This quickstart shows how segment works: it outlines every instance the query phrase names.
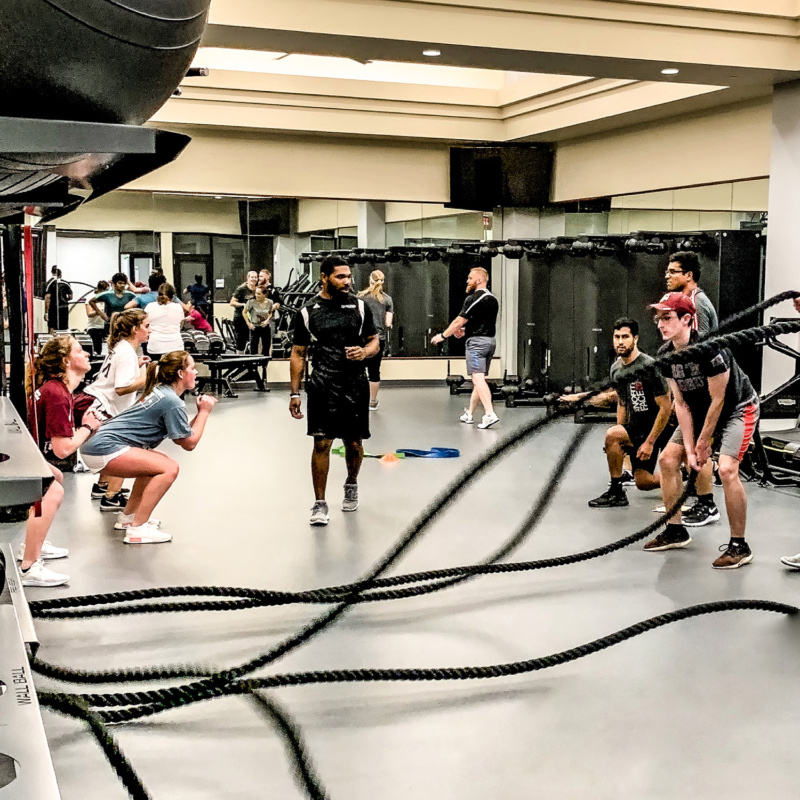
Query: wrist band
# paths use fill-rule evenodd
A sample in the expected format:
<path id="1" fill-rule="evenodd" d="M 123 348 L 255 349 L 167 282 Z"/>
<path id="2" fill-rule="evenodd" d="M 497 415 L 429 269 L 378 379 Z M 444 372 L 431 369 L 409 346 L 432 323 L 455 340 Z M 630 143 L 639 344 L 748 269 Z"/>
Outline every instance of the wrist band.
<path id="1" fill-rule="evenodd" d="M 84 423 L 80 426 L 80 427 L 89 431 L 90 435 L 92 435 L 94 431 L 93 430 L 88 424 Z"/>
<path id="2" fill-rule="evenodd" d="M 295 398 L 301 398 L 301 394 L 297 393 L 293 393 L 291 394 L 290 395 L 290 399 Z"/>

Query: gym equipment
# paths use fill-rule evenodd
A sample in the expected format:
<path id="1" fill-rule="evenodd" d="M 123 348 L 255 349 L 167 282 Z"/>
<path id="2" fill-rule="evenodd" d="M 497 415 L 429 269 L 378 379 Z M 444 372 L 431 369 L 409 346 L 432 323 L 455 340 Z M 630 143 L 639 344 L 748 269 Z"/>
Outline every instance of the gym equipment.
<path id="1" fill-rule="evenodd" d="M 204 362 L 209 369 L 211 375 L 198 377 L 197 392 L 201 394 L 208 385 L 211 391 L 221 396 L 232 398 L 238 397 L 234 390 L 234 383 L 238 381 L 255 381 L 256 390 L 262 392 L 270 392 L 266 384 L 266 370 L 272 357 L 263 355 L 235 355 L 227 356 L 223 355 L 215 359 L 208 359 Z M 263 374 L 258 371 L 262 370 Z"/>
<path id="2" fill-rule="evenodd" d="M 445 379 L 451 395 L 471 394 L 474 388 L 473 383 L 469 378 L 459 374 L 452 374 L 450 371 L 451 367 L 450 360 L 448 360 L 448 373 Z M 506 393 L 503 386 L 499 385 L 495 379 L 487 379 L 487 384 L 490 388 L 493 399 L 501 400 L 507 397 Z"/>
<path id="3" fill-rule="evenodd" d="M 760 398 L 761 414 L 761 419 L 786 418 L 798 419 L 800 415 L 800 364 L 800 352 L 789 346 L 777 340 L 776 336 L 770 336 L 757 346 L 762 347 L 767 347 L 789 357 L 795 361 L 795 374 L 777 388 Z M 782 322 L 791 321 L 790 319 L 771 317 L 769 322 Z"/>
<path id="4" fill-rule="evenodd" d="M 51 477 L 51 471 L 8 398 L 0 397 L 0 450 L 7 458 L 0 463 L 0 507 L 22 506 L 26 509 L 17 522 L 0 524 L 0 663 L 0 796 L 22 800 L 58 800 L 60 796 L 42 722 L 36 690 L 28 662 L 29 655 L 35 655 L 39 645 L 30 611 L 18 571 L 14 547 L 24 534 L 28 506 L 42 499 L 43 481 Z"/>

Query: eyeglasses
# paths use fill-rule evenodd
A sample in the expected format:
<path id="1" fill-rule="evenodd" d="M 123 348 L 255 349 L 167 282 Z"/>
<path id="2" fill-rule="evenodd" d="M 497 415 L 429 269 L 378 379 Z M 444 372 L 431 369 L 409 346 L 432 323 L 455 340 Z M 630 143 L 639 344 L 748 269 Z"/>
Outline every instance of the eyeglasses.
<path id="1" fill-rule="evenodd" d="M 683 274 L 685 270 L 681 269 L 667 268 L 666 273 L 666 274 L 670 275 Z"/>
<path id="2" fill-rule="evenodd" d="M 657 314 L 654 318 L 654 324 L 658 325 L 662 321 L 668 321 L 677 315 L 673 312 L 669 312 L 662 314 Z"/>

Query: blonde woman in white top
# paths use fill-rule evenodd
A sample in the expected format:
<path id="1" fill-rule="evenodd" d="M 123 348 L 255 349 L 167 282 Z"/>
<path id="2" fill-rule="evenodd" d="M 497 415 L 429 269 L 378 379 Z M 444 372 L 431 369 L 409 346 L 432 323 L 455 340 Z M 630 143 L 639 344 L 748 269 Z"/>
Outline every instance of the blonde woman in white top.
<path id="1" fill-rule="evenodd" d="M 158 301 L 148 304 L 144 309 L 150 324 L 150 337 L 148 341 L 148 352 L 153 362 L 158 361 L 162 355 L 176 351 L 182 351 L 184 347 L 181 331 L 181 326 L 185 316 L 183 309 L 179 303 L 174 303 L 175 293 L 174 287 L 168 283 L 162 283 L 158 290 Z"/>
<path id="2" fill-rule="evenodd" d="M 150 329 L 146 314 L 141 310 L 127 310 L 112 314 L 107 355 L 94 382 L 86 388 L 85 393 L 96 398 L 92 408 L 99 417 L 106 420 L 115 417 L 136 403 L 137 395 L 144 387 L 145 375 L 140 368 L 151 360 L 137 354 L 137 349 L 149 339 Z M 120 511 L 126 505 L 126 499 L 122 492 L 122 479 L 111 478 L 101 473 L 97 483 L 92 488 L 92 498 L 101 498 L 100 511 Z"/>

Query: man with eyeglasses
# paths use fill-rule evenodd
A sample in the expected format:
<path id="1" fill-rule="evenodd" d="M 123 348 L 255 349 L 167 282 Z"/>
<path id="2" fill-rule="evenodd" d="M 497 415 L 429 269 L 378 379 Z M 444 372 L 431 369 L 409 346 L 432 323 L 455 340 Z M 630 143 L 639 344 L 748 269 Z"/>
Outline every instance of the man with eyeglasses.
<path id="1" fill-rule="evenodd" d="M 681 466 L 685 462 L 689 469 L 699 471 L 709 460 L 713 449 L 719 453 L 719 474 L 722 481 L 731 534 L 730 543 L 719 548 L 725 552 L 711 564 L 715 569 L 735 569 L 749 563 L 753 557 L 745 538 L 747 499 L 739 474 L 739 465 L 752 439 L 759 417 L 758 398 L 749 380 L 727 349 L 712 347 L 710 351 L 686 356 L 661 368 L 672 390 L 679 426 L 659 458 L 662 490 L 665 504 L 669 509 L 676 503 L 682 492 Z M 681 292 L 672 292 L 651 307 L 656 313 L 656 322 L 665 344 L 659 351 L 660 355 L 683 351 L 699 339 L 692 326 L 696 309 L 691 300 Z M 643 547 L 650 552 L 686 547 L 692 540 L 677 510 L 664 531 Z"/>
<path id="2" fill-rule="evenodd" d="M 698 254 L 691 251 L 678 251 L 670 256 L 665 276 L 668 292 L 680 292 L 690 299 L 696 310 L 692 322 L 692 329 L 700 336 L 704 336 L 718 327 L 718 317 L 715 309 L 708 296 L 698 285 L 701 274 Z M 697 476 L 695 489 L 697 502 L 687 510 L 683 521 L 686 526 L 697 527 L 717 522 L 721 517 L 713 496 L 713 463 L 709 460 Z"/>

